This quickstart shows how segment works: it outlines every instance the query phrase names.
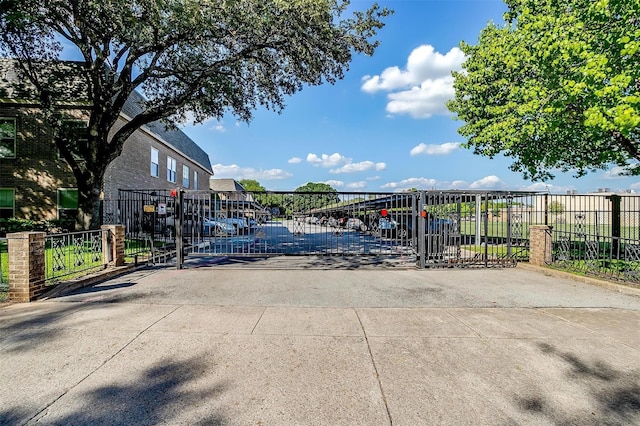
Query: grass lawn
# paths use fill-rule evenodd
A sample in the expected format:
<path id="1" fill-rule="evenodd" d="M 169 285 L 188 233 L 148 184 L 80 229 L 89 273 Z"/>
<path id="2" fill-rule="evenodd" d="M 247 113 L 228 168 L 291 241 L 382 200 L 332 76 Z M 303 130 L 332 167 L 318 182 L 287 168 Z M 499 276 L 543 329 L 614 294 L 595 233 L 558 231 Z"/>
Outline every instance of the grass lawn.
<path id="1" fill-rule="evenodd" d="M 488 221 L 486 235 L 489 237 L 507 237 L 507 222 Z M 584 227 L 584 233 L 588 235 L 596 235 L 606 237 L 611 235 L 611 229 L 610 225 L 592 225 L 586 224 Z M 620 231 L 622 238 L 636 239 L 639 238 L 640 227 L 634 226 L 623 226 Z M 460 231 L 462 235 L 475 235 L 476 225 L 476 221 L 460 221 Z M 551 224 L 554 231 L 561 233 L 575 232 L 575 228 L 573 224 Z M 529 239 L 529 227 L 532 225 L 528 223 L 522 223 L 522 238 Z M 481 235 L 485 235 L 484 222 L 481 225 Z"/>
<path id="2" fill-rule="evenodd" d="M 506 245 L 490 245 L 492 244 L 486 246 L 486 252 L 489 257 L 506 258 L 508 250 Z M 529 252 L 528 248 L 521 247 L 517 246 L 512 246 L 511 251 L 511 256 L 517 259 L 529 259 Z M 461 249 L 476 253 L 485 254 L 485 246 L 473 245 L 462 245 Z"/>

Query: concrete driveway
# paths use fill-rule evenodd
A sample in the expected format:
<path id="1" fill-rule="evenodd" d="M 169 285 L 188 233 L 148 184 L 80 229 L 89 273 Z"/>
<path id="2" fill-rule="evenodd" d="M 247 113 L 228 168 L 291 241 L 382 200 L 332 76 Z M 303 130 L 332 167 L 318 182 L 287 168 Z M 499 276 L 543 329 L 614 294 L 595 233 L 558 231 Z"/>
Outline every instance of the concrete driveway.
<path id="1" fill-rule="evenodd" d="M 162 269 L 142 270 L 51 300 L 0 307 L 0 355 L 3 365 L 0 382 L 0 424 L 33 424 L 338 425 L 531 424 L 640 425 L 640 293 L 622 292 L 522 269 L 420 271 L 410 268 L 309 269 L 305 267 L 272 268 L 273 263 L 248 262 L 240 268 L 238 263 L 211 267 L 202 262 L 185 270 Z"/>

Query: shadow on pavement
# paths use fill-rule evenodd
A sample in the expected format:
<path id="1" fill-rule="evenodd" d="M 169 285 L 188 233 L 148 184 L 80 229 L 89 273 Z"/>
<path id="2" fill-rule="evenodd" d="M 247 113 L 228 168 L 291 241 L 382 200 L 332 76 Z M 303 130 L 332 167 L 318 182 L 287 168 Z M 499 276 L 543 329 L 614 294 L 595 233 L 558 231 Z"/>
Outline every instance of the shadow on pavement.
<path id="1" fill-rule="evenodd" d="M 591 414 L 593 422 L 588 424 L 601 424 L 616 425 L 639 424 L 640 420 L 640 371 L 629 374 L 618 371 L 603 361 L 587 362 L 570 353 L 560 351 L 548 343 L 540 343 L 538 346 L 541 352 L 565 362 L 567 367 L 566 375 L 569 382 L 579 383 L 580 387 L 586 389 L 595 403 Z M 576 415 L 572 417 L 568 412 L 563 412 L 553 405 L 553 401 L 547 401 L 541 394 L 533 397 L 517 400 L 520 408 L 529 412 L 543 415 L 557 424 L 584 424 L 584 416 Z"/>
<path id="2" fill-rule="evenodd" d="M 331 270 L 335 269 L 340 270 L 370 269 L 379 268 L 387 269 L 400 268 L 415 268 L 415 258 L 410 256 L 386 255 L 388 256 L 374 255 L 342 256 L 311 256 L 294 256 L 250 257 L 233 256 L 212 258 L 205 257 L 189 259 L 185 262 L 185 268 L 200 268 L 211 267 L 228 268 L 283 269 L 297 270 L 302 269 Z"/>
<path id="3" fill-rule="evenodd" d="M 205 362 L 197 359 L 192 359 L 182 362 L 169 362 L 149 368 L 141 373 L 140 377 L 132 379 L 128 385 L 120 384 L 107 385 L 73 396 L 72 406 L 74 411 L 53 419 L 49 418 L 44 422 L 48 424 L 71 425 L 138 424 L 171 424 L 174 415 L 189 412 L 192 406 L 206 407 L 210 410 L 215 406 L 214 399 L 227 389 L 227 383 L 219 383 L 208 389 L 201 391 L 190 390 L 190 382 L 194 382 L 207 367 Z M 14 424 L 20 419 L 24 419 L 27 409 L 16 408 L 9 411 L 0 411 L 0 424 Z M 218 413 L 207 413 L 204 418 L 188 420 L 190 424 L 222 425 L 228 422 Z M 31 420 L 44 414 L 45 409 Z"/>

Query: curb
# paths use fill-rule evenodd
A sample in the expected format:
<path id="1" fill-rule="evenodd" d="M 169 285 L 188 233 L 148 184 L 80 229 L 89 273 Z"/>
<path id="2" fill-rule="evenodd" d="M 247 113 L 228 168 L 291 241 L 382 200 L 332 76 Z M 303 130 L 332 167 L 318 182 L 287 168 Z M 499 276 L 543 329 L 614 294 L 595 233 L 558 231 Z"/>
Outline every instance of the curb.
<path id="1" fill-rule="evenodd" d="M 95 284 L 106 280 L 115 278 L 140 269 L 148 268 L 148 265 L 138 265 L 132 264 L 103 270 L 96 273 L 72 280 L 61 282 L 57 284 L 50 290 L 38 298 L 37 300 L 46 300 L 62 296 L 69 292 Z"/>
<path id="2" fill-rule="evenodd" d="M 558 270 L 547 267 L 533 265 L 526 263 L 518 263 L 516 267 L 540 273 L 541 273 L 547 276 L 567 279 L 591 285 L 602 287 L 614 291 L 638 297 L 640 297 L 640 288 L 631 287 L 627 285 L 621 284 L 615 282 L 597 278 L 578 275 L 568 272 Z"/>

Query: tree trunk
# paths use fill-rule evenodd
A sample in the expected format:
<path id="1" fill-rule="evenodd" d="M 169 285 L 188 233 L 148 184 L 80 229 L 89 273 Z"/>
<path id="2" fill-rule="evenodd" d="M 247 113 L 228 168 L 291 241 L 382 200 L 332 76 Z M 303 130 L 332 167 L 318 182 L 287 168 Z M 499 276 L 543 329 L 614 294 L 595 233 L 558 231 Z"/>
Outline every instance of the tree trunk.
<path id="1" fill-rule="evenodd" d="M 76 229 L 80 230 L 99 229 L 101 225 L 101 217 L 100 213 L 101 203 L 101 195 L 102 179 L 97 178 L 103 174 L 95 170 L 90 179 L 82 183 L 78 180 L 77 184 L 78 190 L 78 211 L 76 219 Z"/>

